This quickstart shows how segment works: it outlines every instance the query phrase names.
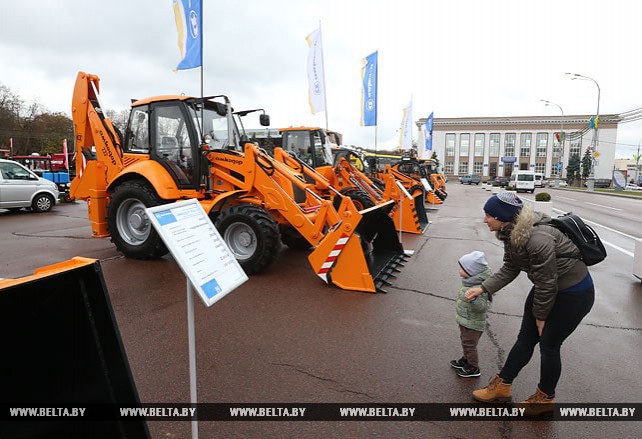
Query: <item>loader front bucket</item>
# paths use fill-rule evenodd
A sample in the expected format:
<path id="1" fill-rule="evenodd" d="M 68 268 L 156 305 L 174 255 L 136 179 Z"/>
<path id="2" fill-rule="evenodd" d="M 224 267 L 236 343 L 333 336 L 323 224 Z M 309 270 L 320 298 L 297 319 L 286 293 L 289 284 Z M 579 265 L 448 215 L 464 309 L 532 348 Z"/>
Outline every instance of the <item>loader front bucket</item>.
<path id="1" fill-rule="evenodd" d="M 343 289 L 370 292 L 384 292 L 383 287 L 390 284 L 389 279 L 394 278 L 405 259 L 403 247 L 399 241 L 389 213 L 394 205 L 392 201 L 357 212 L 348 212 L 343 208 L 345 199 L 338 211 L 343 218 L 339 226 L 329 232 L 310 255 L 309 260 L 315 271 L 325 282 L 334 284 Z"/>
<path id="2" fill-rule="evenodd" d="M 402 195 L 402 200 L 393 215 L 394 226 L 399 231 L 416 234 L 422 234 L 428 225 L 429 223 L 426 212 L 423 199 L 424 195 L 420 192 L 416 197 L 409 199 Z"/>

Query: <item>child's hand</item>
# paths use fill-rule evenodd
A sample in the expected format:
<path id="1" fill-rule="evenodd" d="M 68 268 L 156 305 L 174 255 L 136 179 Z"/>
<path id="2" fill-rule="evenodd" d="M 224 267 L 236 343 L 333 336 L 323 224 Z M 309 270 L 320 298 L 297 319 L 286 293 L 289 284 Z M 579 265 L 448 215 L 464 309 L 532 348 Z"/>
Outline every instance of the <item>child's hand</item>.
<path id="1" fill-rule="evenodd" d="M 483 289 L 480 287 L 474 287 L 469 289 L 468 289 L 465 294 L 466 300 L 469 302 L 471 302 L 477 298 L 477 297 L 483 293 Z"/>

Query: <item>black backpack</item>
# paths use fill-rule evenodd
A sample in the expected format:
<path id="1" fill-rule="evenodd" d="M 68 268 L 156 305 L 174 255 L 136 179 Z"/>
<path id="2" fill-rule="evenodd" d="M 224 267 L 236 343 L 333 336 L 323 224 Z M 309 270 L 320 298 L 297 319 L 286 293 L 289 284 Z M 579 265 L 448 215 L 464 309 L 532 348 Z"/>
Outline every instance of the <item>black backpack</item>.
<path id="1" fill-rule="evenodd" d="M 551 219 L 550 225 L 554 226 L 567 236 L 577 247 L 581 254 L 580 259 L 588 266 L 594 265 L 604 260 L 607 255 L 605 248 L 596 232 L 589 225 L 585 224 L 579 216 L 569 212 L 567 214 Z M 560 257 L 569 257 L 569 255 L 560 255 Z"/>

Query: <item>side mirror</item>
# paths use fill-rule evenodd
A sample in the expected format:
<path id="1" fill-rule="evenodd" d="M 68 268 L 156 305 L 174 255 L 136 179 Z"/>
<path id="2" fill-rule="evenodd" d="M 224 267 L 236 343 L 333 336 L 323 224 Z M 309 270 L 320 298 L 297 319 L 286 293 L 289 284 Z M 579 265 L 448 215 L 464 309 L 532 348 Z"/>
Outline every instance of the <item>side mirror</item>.
<path id="1" fill-rule="evenodd" d="M 227 112 L 227 108 L 225 104 L 217 102 L 214 102 L 215 110 L 219 116 L 226 116 Z"/>
<path id="2" fill-rule="evenodd" d="M 269 126 L 270 124 L 270 119 L 269 115 L 265 114 L 261 114 L 259 118 L 260 124 L 262 126 Z"/>

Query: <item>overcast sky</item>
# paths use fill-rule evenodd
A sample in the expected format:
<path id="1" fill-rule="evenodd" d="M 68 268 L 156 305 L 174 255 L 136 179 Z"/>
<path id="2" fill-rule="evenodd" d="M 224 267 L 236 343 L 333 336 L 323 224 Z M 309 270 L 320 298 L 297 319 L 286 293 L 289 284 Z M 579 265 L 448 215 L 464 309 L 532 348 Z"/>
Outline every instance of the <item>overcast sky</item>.
<path id="1" fill-rule="evenodd" d="M 322 23 L 329 128 L 344 133 L 344 143 L 368 147 L 374 146 L 375 127 L 360 127 L 361 71 L 363 57 L 379 50 L 379 90 L 378 148 L 397 147 L 403 109 L 412 98 L 415 121 L 433 112 L 438 117 L 560 115 L 558 107 L 546 107 L 538 100 L 547 99 L 560 105 L 566 115 L 593 114 L 597 106 L 597 87 L 591 81 L 570 81 L 563 73 L 573 72 L 594 78 L 601 87 L 600 114 L 620 113 L 642 107 L 642 1 L 555 0 L 525 1 L 329 0 L 242 0 L 238 1 L 204 0 L 204 50 L 205 94 L 228 94 L 236 110 L 263 107 L 271 116 L 273 128 L 297 125 L 325 126 L 325 113 L 311 114 L 308 104 L 306 66 L 308 47 L 304 38 Z M 35 100 L 50 110 L 69 113 L 75 76 L 80 70 L 100 75 L 102 101 L 108 109 L 127 109 L 131 98 L 178 93 L 200 95 L 200 69 L 173 72 L 180 59 L 171 0 L 38 0 L 2 2 L 0 18 L 0 81 L 28 102 Z M 631 157 L 642 138 L 642 121 L 619 125 L 616 157 Z"/>

